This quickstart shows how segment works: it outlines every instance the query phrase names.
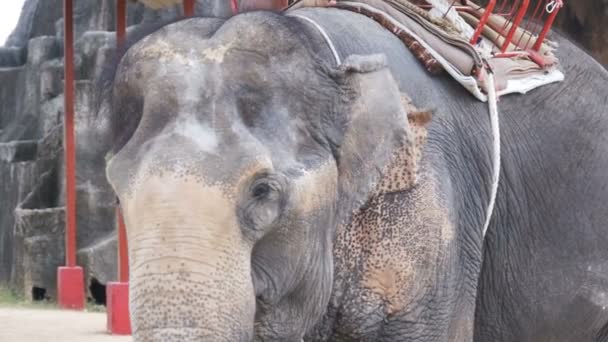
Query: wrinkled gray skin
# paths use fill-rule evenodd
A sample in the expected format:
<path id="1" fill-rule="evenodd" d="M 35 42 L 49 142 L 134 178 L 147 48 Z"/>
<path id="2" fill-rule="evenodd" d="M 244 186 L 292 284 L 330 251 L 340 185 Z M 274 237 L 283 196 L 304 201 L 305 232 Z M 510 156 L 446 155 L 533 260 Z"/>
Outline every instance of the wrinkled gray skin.
<path id="1" fill-rule="evenodd" d="M 105 98 L 100 116 L 113 144 L 106 172 L 123 205 L 128 232 L 131 273 L 130 303 L 135 341 L 338 341 L 593 341 L 607 337 L 608 307 L 608 209 L 608 140 L 608 74 L 586 54 L 561 38 L 559 52 L 567 80 L 521 95 L 504 96 L 501 100 L 502 168 L 496 208 L 485 242 L 480 235 L 489 199 L 491 172 L 491 135 L 486 104 L 473 99 L 462 87 L 446 76 L 430 77 L 405 47 L 391 34 L 366 17 L 334 9 L 299 9 L 324 25 L 345 63 L 338 67 L 318 31 L 301 19 L 263 12 L 242 14 L 229 20 L 198 18 L 174 23 L 151 34 L 130 48 L 111 77 L 113 97 Z M 393 152 L 412 141 L 413 129 L 400 102 L 400 93 L 408 93 L 417 107 L 434 111 L 419 165 L 415 186 L 372 195 Z M 388 67 L 383 66 L 377 53 L 385 54 Z"/>

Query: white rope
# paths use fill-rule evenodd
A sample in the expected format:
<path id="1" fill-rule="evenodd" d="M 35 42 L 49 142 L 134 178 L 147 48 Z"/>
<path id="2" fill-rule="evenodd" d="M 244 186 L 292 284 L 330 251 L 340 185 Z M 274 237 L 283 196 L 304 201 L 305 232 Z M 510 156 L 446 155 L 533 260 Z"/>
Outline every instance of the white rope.
<path id="1" fill-rule="evenodd" d="M 300 18 L 307 21 L 313 25 L 321 34 L 325 40 L 329 47 L 332 52 L 333 55 L 338 66 L 342 64 L 341 58 L 340 57 L 332 41 L 322 26 L 321 26 L 313 20 L 307 17 L 297 14 L 289 14 L 289 15 Z"/>
<path id="2" fill-rule="evenodd" d="M 493 147 L 492 166 L 493 164 L 492 180 L 490 196 L 490 200 L 486 214 L 486 220 L 483 227 L 482 233 L 482 237 L 485 237 L 494 209 L 498 190 L 501 162 L 501 153 L 500 132 L 498 111 L 497 104 L 497 96 L 495 88 L 494 76 L 491 70 L 488 74 L 488 99 L 490 119 L 491 126 L 493 137 Z"/>

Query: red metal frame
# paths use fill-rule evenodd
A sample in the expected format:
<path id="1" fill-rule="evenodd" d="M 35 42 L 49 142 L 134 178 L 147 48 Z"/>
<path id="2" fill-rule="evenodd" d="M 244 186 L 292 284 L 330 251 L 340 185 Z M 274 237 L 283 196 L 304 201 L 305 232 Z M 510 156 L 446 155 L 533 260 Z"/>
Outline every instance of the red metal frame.
<path id="1" fill-rule="evenodd" d="M 542 56 L 538 54 L 542 44 L 552 26 L 559 11 L 563 6 L 563 0 L 539 0 L 533 11 L 531 18 L 528 18 L 527 23 L 523 29 L 528 33 L 523 33 L 516 42 L 512 40 L 526 14 L 528 11 L 530 0 L 504 0 L 494 14 L 498 0 L 490 0 L 488 4 L 484 9 L 483 16 L 479 10 L 483 7 L 476 7 L 462 0 L 463 5 L 452 6 L 455 10 L 465 12 L 475 16 L 479 19 L 479 23 L 469 44 L 476 45 L 481 34 L 486 25 L 504 37 L 504 41 L 500 48 L 500 52 L 495 57 L 512 57 L 516 55 L 525 55 L 530 57 L 536 62 L 540 64 L 544 63 Z M 536 38 L 534 44 L 530 50 L 529 45 L 534 36 L 534 33 L 529 26 L 541 26 L 534 23 L 535 20 L 542 21 L 545 12 L 550 14 L 545 19 L 542 29 Z M 488 21 L 491 15 L 496 15 L 504 17 L 506 21 L 502 27 L 498 27 Z M 420 7 L 424 9 L 429 9 L 433 6 L 424 0 L 417 0 L 415 3 Z M 507 51 L 512 43 L 516 48 L 512 51 Z M 527 36 L 527 41 L 523 45 L 524 36 Z M 512 3 L 509 9 L 509 2 Z M 505 32 L 508 28 L 509 32 Z"/>

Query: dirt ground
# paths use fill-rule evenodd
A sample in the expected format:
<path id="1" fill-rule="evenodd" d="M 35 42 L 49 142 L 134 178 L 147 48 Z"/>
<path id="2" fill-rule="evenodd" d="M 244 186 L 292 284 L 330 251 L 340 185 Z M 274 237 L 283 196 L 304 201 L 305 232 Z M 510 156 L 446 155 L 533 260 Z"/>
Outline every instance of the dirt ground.
<path id="1" fill-rule="evenodd" d="M 106 331 L 106 313 L 81 312 L 50 309 L 0 308 L 0 341 L 5 342 L 131 342 L 132 338 L 128 336 L 111 336 Z"/>

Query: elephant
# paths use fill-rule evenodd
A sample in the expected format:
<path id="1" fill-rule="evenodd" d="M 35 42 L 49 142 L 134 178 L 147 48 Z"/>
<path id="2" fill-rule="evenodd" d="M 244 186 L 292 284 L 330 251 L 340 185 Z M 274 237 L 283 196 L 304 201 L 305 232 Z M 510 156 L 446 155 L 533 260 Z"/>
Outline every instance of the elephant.
<path id="1" fill-rule="evenodd" d="M 491 200 L 493 135 L 486 106 L 446 74 L 431 76 L 396 36 L 366 16 L 335 8 L 301 8 L 292 12 L 250 11 L 226 19 L 206 17 L 187 18 L 134 33 L 129 44 L 107 69 L 99 83 L 99 141 L 107 151 L 106 177 L 118 196 L 124 214 L 129 249 L 131 321 L 134 341 L 605 341 L 608 337 L 608 152 L 608 71 L 563 36 L 554 35 L 565 80 L 522 94 L 502 95 L 499 104 L 501 154 L 500 181 L 486 236 L 482 230 Z"/>

